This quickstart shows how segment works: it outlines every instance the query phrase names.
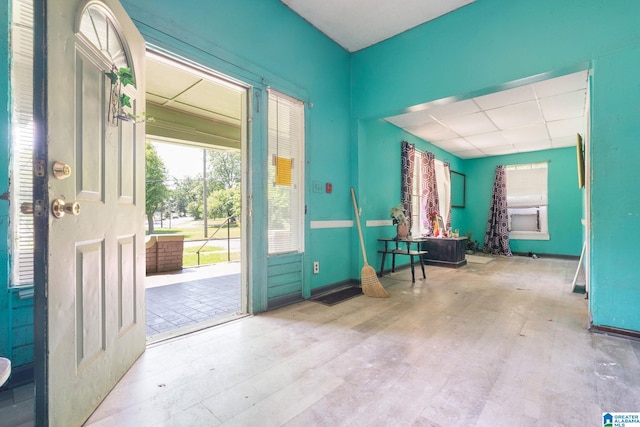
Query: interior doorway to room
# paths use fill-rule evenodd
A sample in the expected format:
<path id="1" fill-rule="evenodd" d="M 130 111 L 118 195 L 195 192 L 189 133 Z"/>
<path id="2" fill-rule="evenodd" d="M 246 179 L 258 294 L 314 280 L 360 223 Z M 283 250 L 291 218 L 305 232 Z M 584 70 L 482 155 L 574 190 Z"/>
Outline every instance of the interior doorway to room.
<path id="1" fill-rule="evenodd" d="M 151 342 L 194 331 L 244 315 L 247 311 L 247 297 L 244 268 L 247 264 L 243 241 L 246 237 L 241 206 L 245 183 L 242 179 L 246 166 L 246 118 L 247 88 L 239 83 L 201 67 L 151 52 L 147 55 L 146 86 L 147 143 L 146 152 L 147 243 L 146 310 L 147 340 Z"/>

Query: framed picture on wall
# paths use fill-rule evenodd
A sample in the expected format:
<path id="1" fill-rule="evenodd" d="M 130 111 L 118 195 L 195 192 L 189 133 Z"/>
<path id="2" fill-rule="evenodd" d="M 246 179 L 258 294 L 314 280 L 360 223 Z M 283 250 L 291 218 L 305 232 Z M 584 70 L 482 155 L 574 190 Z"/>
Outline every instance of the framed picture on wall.
<path id="1" fill-rule="evenodd" d="M 451 191 L 451 207 L 456 208 L 464 208 L 465 206 L 466 199 L 465 195 L 466 191 L 466 176 L 463 174 L 452 170 L 450 171 Z"/>

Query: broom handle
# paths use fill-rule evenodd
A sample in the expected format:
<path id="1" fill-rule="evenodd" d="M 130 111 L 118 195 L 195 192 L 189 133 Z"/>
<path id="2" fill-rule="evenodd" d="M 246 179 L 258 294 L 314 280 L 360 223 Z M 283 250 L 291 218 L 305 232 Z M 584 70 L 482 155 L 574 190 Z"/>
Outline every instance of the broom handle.
<path id="1" fill-rule="evenodd" d="M 355 216 L 356 218 L 359 235 L 360 242 L 363 254 L 364 264 L 368 265 L 366 253 L 363 238 L 359 216 L 358 209 L 356 201 L 355 193 L 353 188 L 351 188 L 351 193 L 354 209 Z"/>

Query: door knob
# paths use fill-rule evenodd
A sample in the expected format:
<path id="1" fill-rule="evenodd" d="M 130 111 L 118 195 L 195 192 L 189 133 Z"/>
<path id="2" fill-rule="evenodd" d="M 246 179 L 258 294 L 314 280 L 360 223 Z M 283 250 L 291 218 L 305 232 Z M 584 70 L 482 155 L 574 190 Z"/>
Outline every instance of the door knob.
<path id="1" fill-rule="evenodd" d="M 71 167 L 68 165 L 57 161 L 53 163 L 52 168 L 52 172 L 55 178 L 61 180 L 67 178 L 71 175 Z"/>
<path id="2" fill-rule="evenodd" d="M 80 206 L 78 202 L 66 202 L 61 199 L 55 199 L 52 203 L 52 214 L 57 218 L 62 218 L 66 214 L 76 216 L 80 214 Z"/>

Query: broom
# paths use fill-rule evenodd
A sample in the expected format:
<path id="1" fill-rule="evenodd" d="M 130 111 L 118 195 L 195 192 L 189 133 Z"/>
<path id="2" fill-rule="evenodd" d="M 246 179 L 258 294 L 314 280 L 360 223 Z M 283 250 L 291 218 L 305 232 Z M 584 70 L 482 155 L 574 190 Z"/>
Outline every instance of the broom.
<path id="1" fill-rule="evenodd" d="M 361 271 L 361 284 L 363 292 L 366 296 L 380 298 L 388 298 L 389 294 L 381 284 L 378 279 L 376 272 L 370 265 L 368 265 L 361 227 L 354 189 L 351 187 L 351 192 L 358 229 L 360 242 L 363 254 L 364 261 L 364 265 Z"/>

